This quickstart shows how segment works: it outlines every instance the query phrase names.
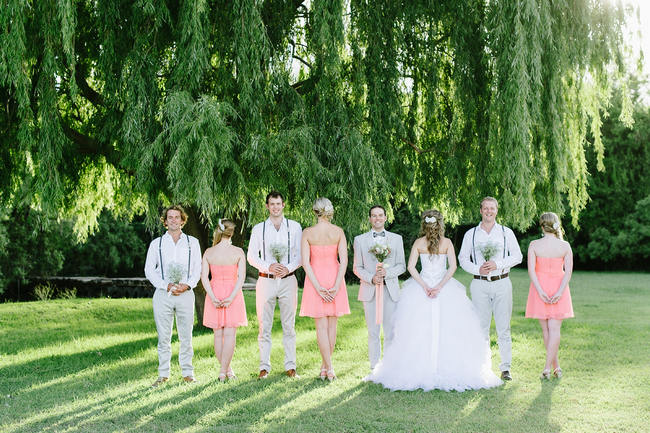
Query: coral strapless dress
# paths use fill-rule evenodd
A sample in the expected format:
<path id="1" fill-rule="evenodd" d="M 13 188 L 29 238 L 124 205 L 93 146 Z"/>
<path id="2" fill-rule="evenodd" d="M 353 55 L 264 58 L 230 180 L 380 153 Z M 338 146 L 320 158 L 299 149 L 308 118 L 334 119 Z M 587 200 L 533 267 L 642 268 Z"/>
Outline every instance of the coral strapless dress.
<path id="1" fill-rule="evenodd" d="M 205 299 L 203 322 L 204 326 L 215 329 L 245 326 L 249 325 L 248 324 L 243 294 L 240 290 L 230 305 L 224 308 L 215 308 L 207 293 Z M 209 265 L 212 278 L 210 281 L 212 293 L 219 299 L 223 299 L 229 296 L 236 284 L 238 273 L 238 265 Z"/>
<path id="2" fill-rule="evenodd" d="M 534 286 L 531 281 L 525 315 L 526 318 L 546 319 L 564 319 L 574 317 L 570 292 L 567 285 L 558 302 L 554 304 L 546 304 L 539 296 Z M 553 296 L 559 288 L 564 275 L 564 257 L 551 258 L 543 257 L 536 257 L 535 273 L 543 290 L 548 296 Z"/>
<path id="3" fill-rule="evenodd" d="M 345 281 L 342 281 L 340 288 L 332 302 L 325 302 L 317 292 L 307 276 L 305 280 L 300 311 L 300 316 L 305 316 L 317 318 L 331 316 L 341 316 L 350 313 L 348 298 Z M 338 260 L 338 245 L 314 245 L 310 246 L 310 263 L 315 275 L 322 287 L 329 288 L 333 287 L 335 282 L 340 263 Z"/>

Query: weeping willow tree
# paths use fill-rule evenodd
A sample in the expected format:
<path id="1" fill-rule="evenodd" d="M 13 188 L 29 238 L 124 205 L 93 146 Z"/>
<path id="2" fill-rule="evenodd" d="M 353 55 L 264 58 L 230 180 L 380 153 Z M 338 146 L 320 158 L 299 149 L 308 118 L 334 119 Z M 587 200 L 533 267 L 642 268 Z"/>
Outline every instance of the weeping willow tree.
<path id="1" fill-rule="evenodd" d="M 0 126 L 2 130 L 0 200 L 6 205 L 29 202 L 49 215 L 74 217 L 81 236 L 94 229 L 99 213 L 106 208 L 127 216 L 145 211 L 153 224 L 162 203 L 179 202 L 189 206 L 203 236 L 216 217 L 231 216 L 248 225 L 263 218 L 263 195 L 273 188 L 287 193 L 290 215 L 308 222 L 312 200 L 323 194 L 336 204 L 338 222 L 353 231 L 359 228 L 371 203 L 417 207 L 439 206 L 454 223 L 474 218 L 479 198 L 488 194 L 501 198 L 504 222 L 525 229 L 542 208 L 572 214 L 574 222 L 587 200 L 586 135 L 593 134 L 595 150 L 602 160 L 601 119 L 607 112 L 612 82 L 624 75 L 622 28 L 626 11 L 604 0 L 463 0 L 370 0 L 135 0 L 3 0 L 0 9 Z"/>

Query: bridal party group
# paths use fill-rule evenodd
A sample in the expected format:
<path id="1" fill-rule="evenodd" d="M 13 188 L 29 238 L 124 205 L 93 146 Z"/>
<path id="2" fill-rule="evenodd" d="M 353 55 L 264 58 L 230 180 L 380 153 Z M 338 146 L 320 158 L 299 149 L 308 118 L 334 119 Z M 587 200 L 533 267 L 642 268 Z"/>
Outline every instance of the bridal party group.
<path id="1" fill-rule="evenodd" d="M 377 383 L 391 390 L 439 389 L 461 391 L 493 387 L 511 379 L 512 354 L 511 321 L 513 302 L 510 269 L 522 262 L 522 254 L 513 230 L 496 222 L 499 201 L 487 196 L 477 205 L 482 220 L 466 232 L 458 255 L 445 232 L 444 214 L 434 209 L 423 212 L 419 234 L 406 261 L 402 237 L 385 229 L 387 211 L 380 205 L 370 207 L 368 214 L 370 230 L 354 237 L 353 271 L 360 283 L 358 299 L 363 305 L 368 338 L 369 371 L 364 380 Z M 297 378 L 295 315 L 314 318 L 317 346 L 322 359 L 320 372 L 302 373 L 330 381 L 337 379 L 332 360 L 336 344 L 338 318 L 351 312 L 344 278 L 348 264 L 348 244 L 344 231 L 332 223 L 334 207 L 328 198 L 318 198 L 313 205 L 316 224 L 303 230 L 299 223 L 284 216 L 285 200 L 280 192 L 270 192 L 266 198 L 267 219 L 253 226 L 247 252 L 230 243 L 237 226 L 229 219 L 220 219 L 211 246 L 201 255 L 199 241 L 181 231 L 188 217 L 180 205 L 167 207 L 160 218 L 167 231 L 151 242 L 146 256 L 145 275 L 154 287 L 153 311 L 158 337 L 158 377 L 152 386 L 159 387 L 170 379 L 172 325 L 175 318 L 180 348 L 178 357 L 183 381 L 194 382 L 192 335 L 194 321 L 195 287 L 200 279 L 206 291 L 203 324 L 214 330 L 214 349 L 219 366 L 218 381 L 236 379 L 230 364 L 235 350 L 237 328 L 248 325 L 245 302 L 242 290 L 246 275 L 246 261 L 258 271 L 255 306 L 258 323 L 259 368 L 255 373 L 261 381 L 271 373 L 272 326 L 277 303 L 280 312 L 285 375 Z M 542 237 L 529 243 L 527 264 L 530 282 L 525 317 L 539 320 L 547 356 L 540 376 L 544 381 L 562 377 L 558 356 L 562 320 L 573 316 L 569 284 L 573 263 L 571 247 L 563 238 L 562 225 L 556 213 L 546 212 L 539 219 Z M 500 357 L 500 375 L 492 371 L 489 332 L 494 317 Z M 468 299 L 465 287 L 453 277 L 458 265 L 473 276 Z M 298 283 L 295 273 L 302 266 L 305 276 L 301 301 L 298 307 Z M 398 278 L 407 270 L 411 277 L 401 283 Z M 383 358 L 381 335 L 383 328 Z"/>

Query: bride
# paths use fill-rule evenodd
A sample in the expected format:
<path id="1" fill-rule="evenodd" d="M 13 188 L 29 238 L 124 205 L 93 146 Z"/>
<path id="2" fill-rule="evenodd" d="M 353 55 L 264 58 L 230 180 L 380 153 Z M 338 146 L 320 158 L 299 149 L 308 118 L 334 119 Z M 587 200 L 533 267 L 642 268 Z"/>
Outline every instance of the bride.
<path id="1" fill-rule="evenodd" d="M 439 389 L 461 391 L 498 386 L 503 383 L 491 370 L 491 354 L 488 341 L 482 335 L 478 319 L 471 302 L 467 297 L 465 287 L 452 277 L 457 267 L 453 244 L 444 235 L 444 223 L 442 214 L 436 210 L 429 210 L 423 214 L 420 236 L 414 243 L 410 255 L 407 268 L 412 277 L 403 284 L 399 302 L 395 313 L 393 342 L 386 350 L 384 358 L 364 380 L 376 382 L 391 390 Z M 415 269 L 419 257 L 421 264 L 421 274 Z"/>

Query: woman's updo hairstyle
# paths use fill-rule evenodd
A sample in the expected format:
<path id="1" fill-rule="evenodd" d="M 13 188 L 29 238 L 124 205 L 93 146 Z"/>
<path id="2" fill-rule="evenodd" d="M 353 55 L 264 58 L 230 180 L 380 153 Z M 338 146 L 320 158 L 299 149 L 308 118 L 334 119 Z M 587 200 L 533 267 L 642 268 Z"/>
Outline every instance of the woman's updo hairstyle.
<path id="1" fill-rule="evenodd" d="M 316 199 L 314 203 L 312 208 L 317 218 L 320 217 L 326 218 L 327 220 L 331 220 L 334 213 L 334 209 L 332 204 L 330 200 L 324 197 L 321 197 Z"/>
<path id="2" fill-rule="evenodd" d="M 559 217 L 555 213 L 551 212 L 546 212 L 541 215 L 539 220 L 541 228 L 545 232 L 554 234 L 558 238 L 563 240 L 563 231 Z"/>
<path id="3" fill-rule="evenodd" d="M 219 219 L 217 226 L 214 231 L 213 242 L 213 246 L 217 244 L 224 238 L 231 238 L 233 234 L 236 227 L 235 223 L 228 219 Z"/>
<path id="4" fill-rule="evenodd" d="M 425 236 L 427 241 L 427 251 L 431 254 L 439 254 L 439 244 L 444 235 L 444 218 L 440 211 L 433 209 L 424 212 L 422 216 L 420 236 Z"/>

